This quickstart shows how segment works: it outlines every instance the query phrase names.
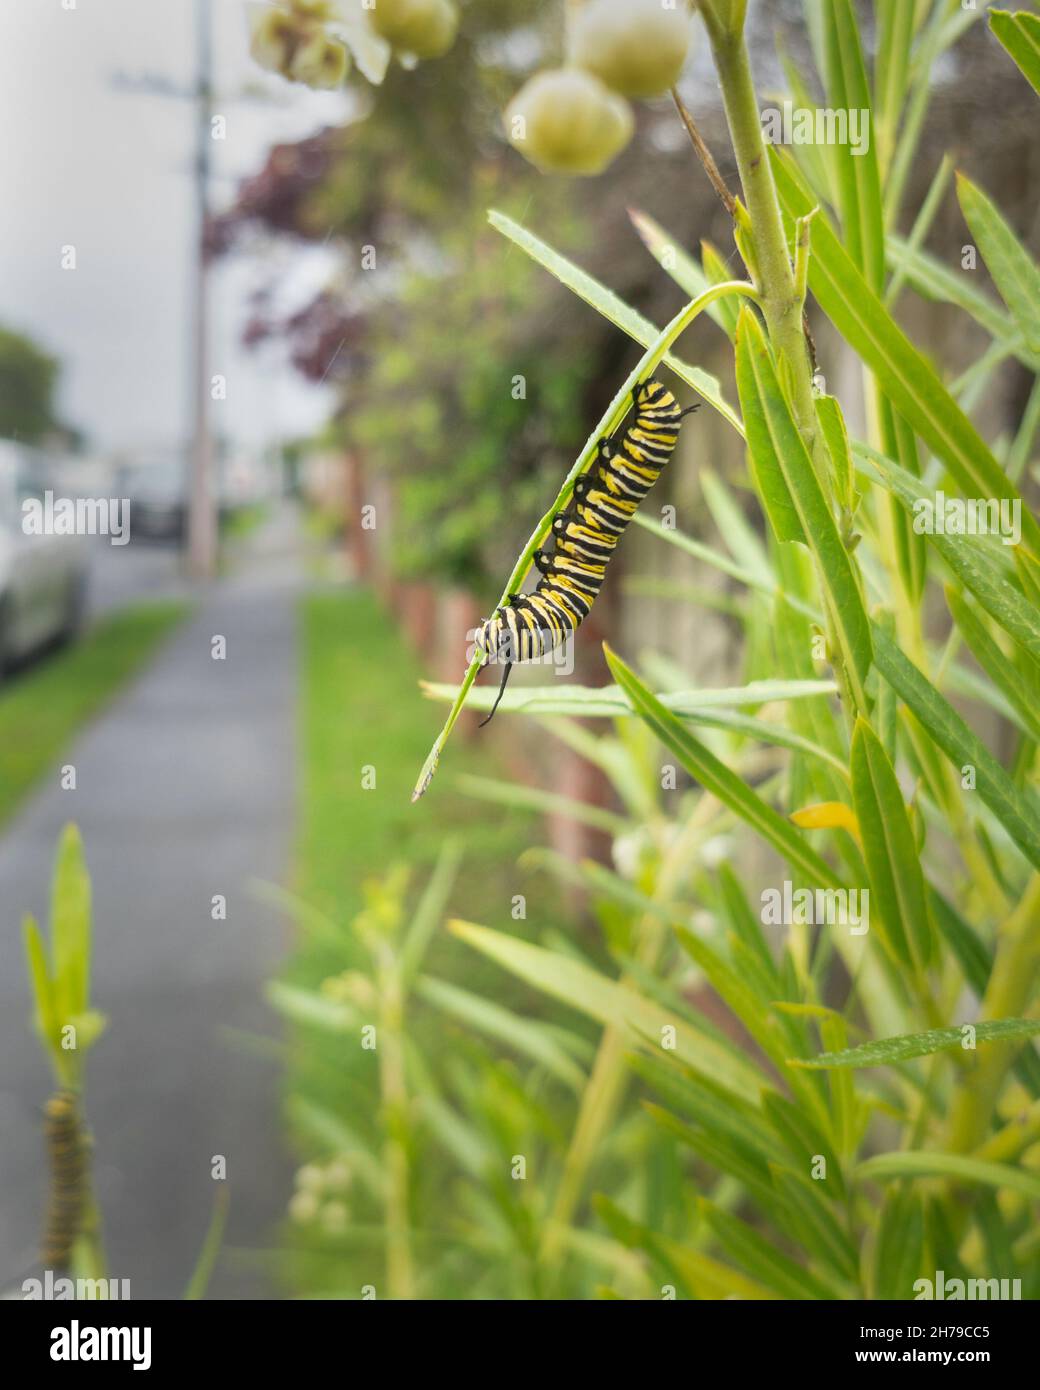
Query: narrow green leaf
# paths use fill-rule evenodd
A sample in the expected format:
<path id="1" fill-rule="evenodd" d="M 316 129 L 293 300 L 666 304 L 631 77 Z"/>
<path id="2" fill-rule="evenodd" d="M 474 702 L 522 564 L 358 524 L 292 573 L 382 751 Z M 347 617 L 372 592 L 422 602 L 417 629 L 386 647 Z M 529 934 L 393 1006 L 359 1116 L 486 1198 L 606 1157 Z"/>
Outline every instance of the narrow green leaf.
<path id="1" fill-rule="evenodd" d="M 915 1280 L 921 1276 L 925 1255 L 925 1215 L 921 1195 L 911 1187 L 900 1186 L 888 1190 L 885 1195 L 877 1225 L 877 1233 L 872 1262 L 872 1298 L 904 1301 L 912 1295 Z"/>
<path id="2" fill-rule="evenodd" d="M 668 748 L 677 756 L 684 767 L 710 792 L 737 814 L 814 884 L 840 886 L 838 876 L 788 821 L 765 802 L 734 772 L 710 753 L 642 683 L 635 674 L 609 647 L 605 646 L 605 653 L 613 675 L 629 696 L 635 709 Z"/>
<path id="3" fill-rule="evenodd" d="M 681 1019 L 635 992 L 570 958 L 475 924 L 456 920 L 449 925 L 455 935 L 537 989 L 608 1026 L 622 1025 L 640 1045 L 647 1046 L 646 1039 L 661 1039 L 663 1027 L 675 1028 L 676 1054 L 697 1071 L 703 1071 L 746 1098 L 756 1097 L 762 1077 L 750 1063 L 741 1061 Z"/>
<path id="4" fill-rule="evenodd" d="M 1040 1200 L 1040 1174 L 1024 1169 L 956 1154 L 925 1151 L 904 1151 L 878 1155 L 859 1164 L 854 1174 L 861 1179 L 885 1179 L 909 1177 L 944 1177 L 967 1183 L 975 1183 L 999 1189 L 1004 1188 L 1019 1192 L 1034 1201 Z"/>
<path id="5" fill-rule="evenodd" d="M 875 9 L 878 28 L 874 62 L 874 89 L 876 114 L 879 126 L 879 160 L 885 169 L 891 158 L 908 86 L 911 50 L 913 41 L 915 0 L 888 0 Z"/>
<path id="6" fill-rule="evenodd" d="M 713 244 L 703 239 L 701 243 L 702 264 L 709 284 L 722 284 L 732 276 L 731 268 Z M 731 342 L 735 342 L 738 315 L 738 307 L 727 299 L 718 301 L 717 305 L 720 323 Z"/>
<path id="7" fill-rule="evenodd" d="M 876 142 L 870 138 L 874 123 L 872 105 L 858 32 L 850 0 L 833 0 L 823 8 L 828 106 L 851 114 L 866 111 L 865 147 L 854 149 L 851 138 L 834 149 L 843 225 L 849 250 L 871 288 L 880 294 L 884 272 L 884 227 Z"/>
<path id="8" fill-rule="evenodd" d="M 91 887 L 84 856 L 82 840 L 77 828 L 71 823 L 64 828 L 60 839 L 53 878 L 51 906 L 51 944 L 53 975 L 53 993 L 60 1023 L 86 1011 L 89 1003 L 90 943 L 91 937 Z"/>
<path id="9" fill-rule="evenodd" d="M 847 430 L 839 402 L 833 396 L 823 395 L 816 398 L 816 411 L 832 463 L 835 482 L 835 493 L 840 504 L 851 513 L 855 508 L 854 482 Z"/>
<path id="10" fill-rule="evenodd" d="M 734 1096 L 733 1092 L 679 1062 L 672 1053 L 659 1055 L 632 1053 L 629 1058 L 630 1066 L 675 1109 L 685 1114 L 697 1127 L 706 1132 L 730 1138 L 746 1152 L 765 1156 L 771 1151 L 772 1137 L 769 1127 L 764 1123 L 758 1106 Z"/>
<path id="11" fill-rule="evenodd" d="M 361 1135 L 354 1131 L 338 1113 L 312 1101 L 299 1094 L 291 1094 L 287 1101 L 287 1112 L 291 1124 L 332 1155 L 347 1157 L 359 1178 L 374 1197 L 381 1201 L 385 1195 L 386 1183 L 384 1171 L 379 1161 L 369 1150 L 369 1146 Z"/>
<path id="12" fill-rule="evenodd" d="M 770 429 L 769 420 L 753 368 L 748 335 L 741 332 L 741 321 L 738 321 L 737 344 L 737 382 L 748 445 L 748 464 L 766 516 L 778 541 L 807 543 L 802 521 L 792 496 Z"/>
<path id="13" fill-rule="evenodd" d="M 1013 59 L 1036 92 L 1040 95 L 1040 17 L 1025 11 L 1013 12 L 989 9 L 989 23 L 995 35 Z"/>
<path id="14" fill-rule="evenodd" d="M 930 231 L 946 191 L 953 168 L 953 162 L 948 153 L 943 158 L 931 182 L 927 193 L 919 209 L 904 247 L 913 254 L 919 251 Z M 897 267 L 885 291 L 884 302 L 890 309 L 896 302 L 906 278 L 901 267 Z M 893 243 L 896 239 L 890 232 L 886 240 L 886 261 Z"/>
<path id="15" fill-rule="evenodd" d="M 229 1207 L 229 1189 L 225 1183 L 214 1184 L 214 1198 L 211 1219 L 195 1266 L 184 1294 L 184 1301 L 197 1301 L 204 1298 L 222 1245 Z"/>
<path id="16" fill-rule="evenodd" d="M 943 462 L 967 496 L 1018 498 L 1018 494 L 974 426 L 946 390 L 932 365 L 910 342 L 862 276 L 822 214 L 813 223 L 813 250 L 809 271 L 810 286 L 823 311 L 875 375 L 897 411 Z M 815 202 L 800 183 L 790 160 L 773 147 L 770 153 L 790 236 L 795 219 L 810 211 Z M 1023 529 L 1034 551 L 1040 548 L 1040 527 L 1024 507 Z"/>
<path id="17" fill-rule="evenodd" d="M 718 874 L 726 918 L 738 940 L 742 941 L 759 963 L 770 979 L 773 996 L 779 992 L 779 977 L 773 957 L 763 932 L 760 917 L 752 911 L 744 894 L 744 890 L 731 865 L 724 861 L 719 867 Z"/>
<path id="18" fill-rule="evenodd" d="M 724 1174 L 736 1179 L 746 1193 L 760 1205 L 765 1213 L 769 1211 L 775 1199 L 772 1180 L 768 1164 L 769 1148 L 759 1151 L 754 1150 L 739 1139 L 718 1129 L 709 1130 L 699 1124 L 688 1124 L 652 1102 L 643 1102 L 646 1112 L 667 1131 L 677 1137 L 703 1161 Z"/>
<path id="19" fill-rule="evenodd" d="M 618 296 L 506 215 L 491 210 L 488 215 L 489 222 L 582 299 L 636 341 L 647 348 L 660 337 L 660 330 L 643 316 L 623 302 Z M 726 419 L 739 433 L 743 433 L 739 418 L 723 397 L 718 379 L 669 353 L 662 359 L 672 370 Z"/>
<path id="20" fill-rule="evenodd" d="M 974 768 L 977 792 L 1034 867 L 1040 868 L 1040 825 L 1034 803 L 1027 799 L 968 726 L 931 683 L 880 628 L 874 627 L 875 660 L 879 670 L 936 744 L 947 756 L 959 775 L 968 766 Z"/>
<path id="21" fill-rule="evenodd" d="M 934 957 L 934 932 L 927 909 L 924 878 L 910 821 L 895 771 L 878 738 L 866 721 L 858 717 L 853 735 L 850 761 L 853 799 L 869 878 L 874 920 L 893 958 L 909 969 L 924 970 Z"/>
<path id="22" fill-rule="evenodd" d="M 446 981 L 427 976 L 417 982 L 416 991 L 426 1002 L 464 1024 L 511 1047 L 538 1063 L 577 1094 L 581 1093 L 586 1080 L 584 1072 L 559 1045 L 548 1031 L 538 1024 L 522 1018 L 491 1000 L 472 993 Z"/>
<path id="23" fill-rule="evenodd" d="M 38 1034 L 49 1050 L 55 1047 L 58 1039 L 59 1027 L 52 982 L 50 978 L 45 944 L 35 919 L 31 916 L 25 916 L 23 923 L 23 934 L 34 1000 L 34 1022 Z"/>
<path id="24" fill-rule="evenodd" d="M 682 947 L 702 971 L 714 990 L 739 1020 L 768 1058 L 780 1069 L 785 1065 L 787 1041 L 775 1014 L 763 1012 L 761 1002 L 747 983 L 709 944 L 682 927 L 675 927 L 675 933 Z M 813 1088 L 800 1087 L 797 1080 L 792 1078 L 793 1086 L 806 1104 L 817 1106 L 822 1123 L 827 1124 L 827 1117 L 820 1093 Z"/>
<path id="25" fill-rule="evenodd" d="M 817 1191 L 817 1182 L 778 1163 L 770 1163 L 769 1167 L 779 1201 L 777 1213 L 792 1240 L 827 1265 L 840 1277 L 854 1283 L 858 1275 L 856 1254 L 847 1235 L 837 1220 L 831 1204 L 823 1201 Z"/>
<path id="26" fill-rule="evenodd" d="M 752 312 L 745 308 L 741 313 L 737 344 L 737 383 L 745 418 L 749 449 L 764 477 L 781 475 L 805 539 L 815 557 L 847 675 L 861 705 L 865 703 L 863 688 L 872 660 L 870 628 L 856 575 L 796 424 L 780 386 L 762 330 Z"/>
<path id="27" fill-rule="evenodd" d="M 268 983 L 265 988 L 265 994 L 268 1001 L 278 1012 L 298 1023 L 338 1034 L 349 1033 L 360 1027 L 360 1022 L 353 1008 L 344 1001 L 330 998 L 313 990 L 275 980 Z"/>
<path id="28" fill-rule="evenodd" d="M 996 207 L 983 191 L 959 172 L 957 178 L 958 199 L 965 219 L 1001 296 L 1017 323 L 1030 350 L 1040 354 L 1040 270 Z"/>
<path id="29" fill-rule="evenodd" d="M 961 1046 L 965 1040 L 964 1025 L 873 1041 L 835 1053 L 823 1053 L 812 1059 L 791 1059 L 787 1065 L 802 1068 L 858 1068 L 890 1065 Z M 973 1024 L 976 1043 L 1026 1038 L 1040 1034 L 1040 1021 L 1025 1019 L 1008 1019 Z"/>
<path id="30" fill-rule="evenodd" d="M 775 597 L 781 597 L 795 610 L 816 623 L 822 620 L 819 612 L 797 595 L 782 592 L 774 578 L 764 579 L 755 572 L 743 569 L 717 550 L 698 541 L 676 529 L 665 527 L 659 522 L 638 511 L 634 518 L 635 524 L 661 539 L 753 590 Z"/>
<path id="31" fill-rule="evenodd" d="M 639 237 L 652 256 L 690 298 L 696 297 L 710 285 L 730 279 L 730 269 L 723 264 L 721 275 L 708 274 L 707 264 L 702 268 L 680 243 L 667 232 L 651 217 L 639 210 L 629 208 L 629 217 Z M 707 314 L 731 336 L 736 317 L 736 310 L 725 301 L 719 301 L 708 307 Z"/>
<path id="32" fill-rule="evenodd" d="M 798 1300 L 810 1299 L 831 1300 L 838 1296 L 835 1291 L 774 1247 L 750 1225 L 705 1199 L 700 1199 L 699 1209 L 727 1254 L 750 1275 L 785 1299 Z"/>
<path id="33" fill-rule="evenodd" d="M 975 287 L 963 272 L 957 273 L 921 249 L 891 233 L 887 242 L 887 263 L 922 296 L 930 301 L 954 305 L 969 315 L 998 343 L 1026 362 L 1034 361 L 1014 320 L 989 294 Z"/>
<path id="34" fill-rule="evenodd" d="M 420 968 L 430 942 L 441 923 L 462 859 L 462 843 L 456 839 L 448 839 L 443 844 L 432 872 L 402 940 L 399 961 L 399 971 L 402 987 L 407 988 Z"/>
<path id="35" fill-rule="evenodd" d="M 690 1247 L 682 1245 L 634 1221 L 601 1194 L 595 1200 L 596 1211 L 617 1239 L 630 1246 L 640 1246 L 671 1270 L 690 1295 L 701 1300 L 719 1300 L 732 1297 L 741 1300 L 757 1301 L 773 1299 L 776 1295 L 768 1288 L 735 1270 Z"/>
<path id="36" fill-rule="evenodd" d="M 967 589 L 971 591 L 990 615 L 1040 666 L 1040 613 L 1007 578 L 1008 568 L 1004 553 L 1008 549 L 992 534 L 964 534 L 936 530 L 935 519 L 940 514 L 935 493 L 929 492 L 921 481 L 869 446 L 856 442 L 853 447 L 857 458 L 872 465 L 884 485 L 914 517 L 916 526 L 925 525 L 924 534 Z M 943 497 L 941 507 L 943 517 L 951 502 L 959 502 L 966 508 L 965 500 Z M 987 510 L 985 524 L 992 527 L 992 519 Z M 867 476 L 874 477 L 874 473 L 861 469 Z"/>
<path id="37" fill-rule="evenodd" d="M 1037 711 L 1034 688 L 1007 657 L 987 630 L 981 618 L 960 592 L 951 585 L 946 585 L 946 600 L 952 616 L 978 662 L 1017 712 L 1024 726 L 1034 739 L 1040 740 L 1040 716 Z"/>
<path id="38" fill-rule="evenodd" d="M 632 715 L 633 705 L 618 685 L 591 687 L 558 682 L 550 686 L 518 687 L 506 690 L 498 710 L 542 716 L 557 715 L 616 718 Z M 710 688 L 665 693 L 658 696 L 662 704 L 679 718 L 694 716 L 705 710 L 757 707 L 770 703 L 803 700 L 836 693 L 835 682 L 828 680 L 804 680 L 798 681 L 764 680 L 751 682 L 741 687 Z M 491 709 L 498 692 L 489 687 L 475 689 L 469 702 L 475 710 Z M 454 686 L 423 681 L 422 690 L 430 699 L 449 700 L 456 694 Z"/>
<path id="39" fill-rule="evenodd" d="M 446 1152 L 452 1156 L 463 1170 L 481 1181 L 485 1182 L 493 1160 L 491 1147 L 480 1132 L 455 1109 L 432 1093 L 422 1092 L 415 1098 L 422 1117 Z"/>
<path id="40" fill-rule="evenodd" d="M 773 570 L 762 539 L 750 524 L 729 490 L 709 466 L 700 469 L 699 478 L 704 497 L 718 533 L 737 562 L 746 569 L 755 573 L 766 583 L 773 582 Z"/>
<path id="41" fill-rule="evenodd" d="M 456 784 L 464 794 L 510 808 L 536 811 L 542 814 L 562 816 L 614 836 L 628 832 L 630 824 L 627 819 L 603 808 L 562 794 L 547 792 L 538 787 L 525 786 L 504 780 L 486 778 L 463 773 L 456 780 Z M 480 708 L 481 704 L 475 698 L 471 703 L 474 708 Z M 478 692 L 494 697 L 494 691 Z"/>
<path id="42" fill-rule="evenodd" d="M 763 1093 L 762 1108 L 776 1135 L 785 1146 L 798 1171 L 809 1171 L 818 1156 L 826 1159 L 826 1183 L 818 1190 L 825 1199 L 841 1202 L 846 1201 L 847 1191 L 838 1157 L 823 1129 L 813 1121 L 802 1105 L 796 1104 L 775 1093 Z M 829 1118 L 825 1104 L 821 1109 L 823 1123 L 827 1125 Z"/>

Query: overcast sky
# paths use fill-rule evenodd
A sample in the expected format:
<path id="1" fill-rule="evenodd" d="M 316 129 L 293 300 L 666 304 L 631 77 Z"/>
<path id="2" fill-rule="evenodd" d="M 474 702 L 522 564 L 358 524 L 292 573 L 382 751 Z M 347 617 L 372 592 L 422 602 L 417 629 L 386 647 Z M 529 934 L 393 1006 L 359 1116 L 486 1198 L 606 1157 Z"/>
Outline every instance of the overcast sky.
<path id="1" fill-rule="evenodd" d="M 191 170 L 194 130 L 192 101 L 119 89 L 115 74 L 161 76 L 184 88 L 193 81 L 195 0 L 2 0 L 0 7 L 0 86 L 4 134 L 0 144 L 0 182 L 4 205 L 0 229 L 0 323 L 26 332 L 63 361 L 59 413 L 103 449 L 186 437 L 193 225 Z M 262 73 L 249 58 L 245 0 L 211 0 L 216 108 L 227 119 L 227 139 L 212 142 L 211 206 L 225 207 L 241 178 L 256 171 L 271 143 L 300 138 L 345 117 L 347 98 L 341 93 L 315 93 Z M 250 291 L 270 278 L 271 264 L 241 260 L 219 266 L 213 275 L 213 368 L 228 379 L 228 400 L 214 405 L 216 427 L 244 443 L 299 433 L 321 423 L 328 413 L 328 393 L 308 385 L 269 350 L 259 355 L 238 346 Z M 283 301 L 301 303 L 329 274 L 332 253 L 298 252 L 278 257 Z M 248 84 L 270 94 L 270 103 L 239 100 Z M 61 247 L 76 247 L 77 269 L 61 269 Z"/>

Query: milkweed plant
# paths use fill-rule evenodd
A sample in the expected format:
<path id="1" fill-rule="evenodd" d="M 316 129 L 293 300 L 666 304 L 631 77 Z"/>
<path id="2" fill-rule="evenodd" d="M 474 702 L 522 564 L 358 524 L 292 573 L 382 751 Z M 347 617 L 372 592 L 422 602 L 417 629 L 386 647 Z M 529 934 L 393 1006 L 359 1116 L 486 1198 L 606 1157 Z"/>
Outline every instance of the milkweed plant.
<path id="1" fill-rule="evenodd" d="M 390 1050 L 362 1137 L 345 1122 L 311 1116 L 310 1132 L 365 1176 L 394 1294 L 761 1299 L 936 1298 L 935 1279 L 1040 1297 L 1040 1008 L 1040 805 L 1036 784 L 1040 681 L 1040 526 L 1022 494 L 1036 484 L 1037 381 L 1014 432 L 987 439 L 972 417 L 1004 362 L 1040 370 L 1040 269 L 983 185 L 954 176 L 966 236 L 996 288 L 990 295 L 922 249 L 955 172 L 944 157 L 919 207 L 907 206 L 935 69 L 970 25 L 986 22 L 1015 69 L 1040 93 L 1040 20 L 952 0 L 876 0 L 868 56 L 853 0 L 804 3 L 822 107 L 788 65 L 794 107 L 862 119 L 869 139 L 772 144 L 749 58 L 746 0 L 578 0 L 560 7 L 560 54 L 512 96 L 499 133 L 546 176 L 606 173 L 633 133 L 633 102 L 669 98 L 731 220 L 735 255 L 679 245 L 652 218 L 633 210 L 634 231 L 689 301 L 663 331 L 516 220 L 490 212 L 500 234 L 643 349 L 504 582 L 500 604 L 521 590 L 556 517 L 632 405 L 632 389 L 655 373 L 720 415 L 743 449 L 758 525 L 717 477 L 703 491 L 725 545 L 712 546 L 640 509 L 635 523 L 722 575 L 737 594 L 743 684 L 699 689 L 671 657 L 604 649 L 610 683 L 508 689 L 499 714 L 587 757 L 613 786 L 614 808 L 565 802 L 571 816 L 613 834 L 609 864 L 531 849 L 520 862 L 583 898 L 602 933 L 588 949 L 553 920 L 510 933 L 480 924 L 489 886 L 479 871 L 459 879 L 466 917 L 449 920 L 450 934 L 495 967 L 481 993 L 416 973 L 432 910 L 429 893 L 411 931 L 361 924 L 370 969 L 339 984 L 335 1009 L 383 1014 Z M 370 81 L 391 61 L 426 61 L 466 30 L 466 9 L 441 0 L 383 0 L 359 9 L 292 2 L 261 11 L 253 51 L 269 66 L 306 81 L 315 34 L 338 34 Z M 951 382 L 900 326 L 899 301 L 910 292 L 951 305 L 987 340 L 975 363 Z M 729 188 L 676 86 L 694 37 L 710 47 L 740 185 Z M 462 705 L 489 712 L 496 688 L 475 682 L 486 654 L 477 649 L 460 687 L 429 686 L 451 711 L 416 785 L 417 815 L 436 815 L 433 778 Z M 860 366 L 864 418 L 828 389 L 810 327 L 825 320 Z M 732 348 L 736 395 L 681 355 L 681 334 L 706 313 Z M 462 1026 L 450 1056 L 425 1054 L 409 1039 L 425 1012 Z M 493 802 L 560 809 L 561 797 L 488 779 L 472 790 Z M 321 1203 L 302 1199 L 296 1212 L 317 1220 Z M 281 989 L 288 1012 L 315 1008 Z"/>

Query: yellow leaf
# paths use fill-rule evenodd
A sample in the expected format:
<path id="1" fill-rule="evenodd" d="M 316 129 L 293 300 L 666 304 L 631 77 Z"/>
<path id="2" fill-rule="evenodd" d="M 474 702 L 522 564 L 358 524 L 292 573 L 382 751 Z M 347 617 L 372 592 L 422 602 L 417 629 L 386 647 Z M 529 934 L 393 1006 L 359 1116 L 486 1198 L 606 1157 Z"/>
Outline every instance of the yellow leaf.
<path id="1" fill-rule="evenodd" d="M 847 830 L 859 845 L 860 841 L 860 832 L 857 818 L 853 810 L 843 802 L 832 801 L 814 804 L 792 813 L 790 819 L 798 826 L 806 829 L 839 828 Z"/>

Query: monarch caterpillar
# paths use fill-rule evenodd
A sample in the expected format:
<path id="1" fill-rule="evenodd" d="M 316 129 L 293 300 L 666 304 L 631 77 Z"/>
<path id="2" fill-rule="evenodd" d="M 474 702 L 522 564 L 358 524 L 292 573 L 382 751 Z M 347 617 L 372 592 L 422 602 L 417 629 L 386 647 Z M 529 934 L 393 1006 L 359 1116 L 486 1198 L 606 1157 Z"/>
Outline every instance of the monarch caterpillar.
<path id="1" fill-rule="evenodd" d="M 482 726 L 490 721 L 499 705 L 513 664 L 536 659 L 555 649 L 587 617 L 600 589 L 608 562 L 634 514 L 667 463 L 676 445 L 680 423 L 697 405 L 683 411 L 670 391 L 652 378 L 633 387 L 634 419 L 618 442 L 601 438 L 596 464 L 575 482 L 572 507 L 557 514 L 551 526 L 556 543 L 551 555 L 540 549 L 532 556 L 541 576 L 533 594 L 513 594 L 481 628 L 479 644 L 486 665 L 495 657 L 506 663 L 495 704 Z"/>
<path id="2" fill-rule="evenodd" d="M 50 1188 L 41 1255 L 44 1269 L 62 1269 L 68 1266 L 74 1242 L 79 1233 L 84 1209 L 87 1155 L 85 1138 L 76 1092 L 62 1088 L 48 1100 L 45 1107 L 44 1129 L 50 1172 Z"/>

